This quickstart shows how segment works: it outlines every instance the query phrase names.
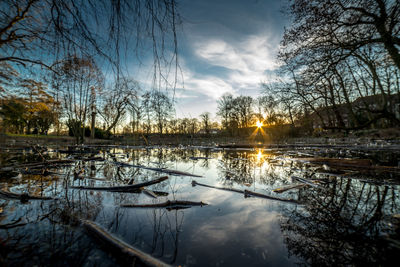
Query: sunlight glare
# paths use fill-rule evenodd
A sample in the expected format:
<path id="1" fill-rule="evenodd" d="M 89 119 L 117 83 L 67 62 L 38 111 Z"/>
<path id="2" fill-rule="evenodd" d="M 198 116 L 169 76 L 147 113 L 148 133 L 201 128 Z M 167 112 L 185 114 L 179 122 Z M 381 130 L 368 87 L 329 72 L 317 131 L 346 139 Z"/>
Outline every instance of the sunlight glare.
<path id="1" fill-rule="evenodd" d="M 257 156 L 257 161 L 260 161 L 263 157 L 262 151 L 260 150 L 259 149 Z"/>
<path id="2" fill-rule="evenodd" d="M 256 124 L 257 127 L 260 128 L 263 126 L 263 123 L 259 121 L 257 121 Z"/>

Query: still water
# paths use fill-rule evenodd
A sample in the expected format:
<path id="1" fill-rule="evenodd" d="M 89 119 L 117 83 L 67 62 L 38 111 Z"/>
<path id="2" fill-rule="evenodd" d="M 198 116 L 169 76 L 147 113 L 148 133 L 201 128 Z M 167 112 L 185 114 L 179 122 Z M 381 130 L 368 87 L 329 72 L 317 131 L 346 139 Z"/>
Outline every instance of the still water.
<path id="1" fill-rule="evenodd" d="M 263 266 L 324 265 L 388 265 L 400 251 L 400 214 L 398 152 L 366 151 L 351 151 L 344 149 L 226 149 L 191 147 L 168 148 L 164 147 L 143 148 L 139 147 L 88 147 L 84 150 L 49 148 L 42 149 L 41 155 L 48 161 L 52 159 L 73 159 L 69 164 L 48 166 L 46 172 L 40 167 L 24 167 L 25 163 L 43 161 L 36 151 L 29 149 L 10 149 L 1 153 L 0 189 L 7 191 L 59 198 L 55 200 L 36 200 L 22 201 L 14 199 L 0 198 L 0 266 L 106 266 L 124 264 L 84 230 L 80 223 L 81 219 L 93 220 L 123 241 L 169 264 L 176 266 Z M 170 179 L 147 187 L 159 196 L 155 198 L 143 193 L 126 193 L 73 189 L 72 186 L 116 186 L 148 181 L 166 175 Z M 201 201 L 210 205 L 178 209 L 152 208 L 123 208 L 120 204 L 148 204 L 165 202 L 167 200 Z M 347 158 L 370 159 L 373 166 L 390 166 L 381 168 L 353 164 L 344 166 L 309 160 L 313 158 L 324 159 L 328 157 L 342 159 Z M 246 197 L 242 193 L 195 185 L 193 181 L 204 185 L 253 191 L 265 195 L 298 202 L 294 203 L 256 197 Z M 296 177 L 308 179 L 312 184 L 277 193 L 272 190 L 294 184 L 301 184 Z M 165 174 L 165 170 L 176 170 L 201 177 Z M 11 172 L 3 166 L 14 166 Z"/>

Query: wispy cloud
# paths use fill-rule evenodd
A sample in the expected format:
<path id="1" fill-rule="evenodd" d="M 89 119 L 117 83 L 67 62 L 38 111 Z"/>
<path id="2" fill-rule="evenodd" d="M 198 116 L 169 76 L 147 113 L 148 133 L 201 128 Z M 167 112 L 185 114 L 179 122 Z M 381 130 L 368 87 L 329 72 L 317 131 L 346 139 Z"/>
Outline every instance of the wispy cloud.
<path id="1" fill-rule="evenodd" d="M 215 114 L 217 105 L 216 100 L 226 93 L 230 93 L 234 95 L 249 95 L 254 97 L 260 94 L 260 83 L 266 80 L 268 76 L 278 67 L 276 57 L 285 21 L 279 12 L 281 1 L 248 1 L 232 0 L 226 1 L 203 0 L 182 2 L 182 16 L 189 18 L 184 27 L 180 45 L 180 57 L 185 87 L 181 90 L 177 90 L 177 116 L 186 116 L 190 114 L 194 118 L 206 110 Z"/>

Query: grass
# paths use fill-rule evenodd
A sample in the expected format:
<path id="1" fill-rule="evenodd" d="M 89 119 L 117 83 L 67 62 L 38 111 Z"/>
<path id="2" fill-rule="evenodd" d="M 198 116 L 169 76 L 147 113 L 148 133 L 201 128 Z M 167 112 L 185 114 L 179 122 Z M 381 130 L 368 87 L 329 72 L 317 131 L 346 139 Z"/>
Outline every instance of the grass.
<path id="1" fill-rule="evenodd" d="M 50 135 L 46 135 L 30 134 L 31 135 L 23 134 L 17 134 L 7 133 L 6 135 L 9 137 L 16 137 L 33 138 L 46 138 L 50 139 L 65 138 L 71 138 L 68 136 L 62 136 Z"/>

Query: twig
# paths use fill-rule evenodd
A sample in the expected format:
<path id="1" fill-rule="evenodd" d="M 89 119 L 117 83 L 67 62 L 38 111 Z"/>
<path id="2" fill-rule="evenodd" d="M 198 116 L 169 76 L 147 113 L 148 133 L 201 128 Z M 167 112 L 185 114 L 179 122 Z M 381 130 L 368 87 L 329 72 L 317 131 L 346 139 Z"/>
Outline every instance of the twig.
<path id="1" fill-rule="evenodd" d="M 157 198 L 159 196 L 156 194 L 152 191 L 148 189 L 142 189 L 142 192 L 153 198 Z"/>
<path id="2" fill-rule="evenodd" d="M 28 223 L 18 223 L 22 220 L 21 219 L 20 217 L 19 219 L 11 223 L 5 224 L 0 224 L 0 229 L 9 229 L 22 226 L 26 225 Z"/>

